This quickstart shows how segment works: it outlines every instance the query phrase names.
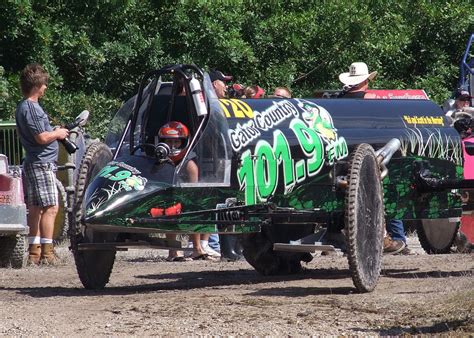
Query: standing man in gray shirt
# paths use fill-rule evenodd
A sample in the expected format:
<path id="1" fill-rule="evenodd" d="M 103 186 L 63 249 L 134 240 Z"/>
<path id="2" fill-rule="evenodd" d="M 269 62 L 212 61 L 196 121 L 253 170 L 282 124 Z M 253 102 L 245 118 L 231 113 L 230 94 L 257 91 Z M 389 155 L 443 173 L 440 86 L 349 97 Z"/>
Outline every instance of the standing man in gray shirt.
<path id="1" fill-rule="evenodd" d="M 34 63 L 26 66 L 20 74 L 20 86 L 24 98 L 18 105 L 16 111 L 16 124 L 20 140 L 26 152 L 26 156 L 23 163 L 23 182 L 26 202 L 28 207 L 29 245 L 29 252 L 28 263 L 36 265 L 41 264 L 53 265 L 59 262 L 53 247 L 53 240 L 54 224 L 59 205 L 55 173 L 57 169 L 58 145 L 57 140 L 62 140 L 68 136 L 68 130 L 64 128 L 52 128 L 48 116 L 41 107 L 38 101 L 46 91 L 49 75 L 41 65 Z"/>

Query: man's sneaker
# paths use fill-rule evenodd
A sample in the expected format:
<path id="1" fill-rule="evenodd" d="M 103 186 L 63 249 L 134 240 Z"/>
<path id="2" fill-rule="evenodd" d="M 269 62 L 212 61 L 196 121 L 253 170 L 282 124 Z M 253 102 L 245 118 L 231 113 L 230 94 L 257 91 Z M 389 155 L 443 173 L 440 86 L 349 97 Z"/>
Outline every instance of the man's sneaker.
<path id="1" fill-rule="evenodd" d="M 43 243 L 45 244 L 41 244 L 41 261 L 40 259 L 41 264 L 48 265 L 52 265 L 52 266 L 61 264 L 60 263 L 60 259 L 57 255 L 54 249 L 54 247 L 52 243 Z"/>
<path id="2" fill-rule="evenodd" d="M 207 254 L 212 257 L 220 258 L 221 256 L 221 254 L 210 247 L 209 244 L 205 244 L 201 246 L 206 253 Z"/>
<path id="3" fill-rule="evenodd" d="M 383 254 L 386 255 L 394 255 L 401 252 L 406 246 L 406 245 L 403 241 L 397 240 L 393 240 L 389 237 L 385 237 L 384 240 Z"/>
<path id="4" fill-rule="evenodd" d="M 29 252 L 27 261 L 27 265 L 39 265 L 41 256 L 41 245 L 39 244 L 31 244 L 30 243 L 28 252 Z"/>

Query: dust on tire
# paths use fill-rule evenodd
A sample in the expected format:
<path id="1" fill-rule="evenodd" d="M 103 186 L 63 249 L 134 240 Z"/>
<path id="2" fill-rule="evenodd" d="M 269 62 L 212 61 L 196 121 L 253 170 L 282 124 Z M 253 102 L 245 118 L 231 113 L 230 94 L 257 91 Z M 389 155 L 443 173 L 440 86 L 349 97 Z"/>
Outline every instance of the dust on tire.
<path id="1" fill-rule="evenodd" d="M 369 292 L 374 289 L 380 276 L 383 250 L 383 240 L 384 228 L 383 215 L 384 211 L 383 202 L 383 194 L 379 167 L 372 147 L 367 144 L 360 144 L 351 155 L 349 171 L 347 178 L 348 182 L 345 201 L 345 228 L 348 252 L 348 260 L 353 282 L 358 292 Z"/>

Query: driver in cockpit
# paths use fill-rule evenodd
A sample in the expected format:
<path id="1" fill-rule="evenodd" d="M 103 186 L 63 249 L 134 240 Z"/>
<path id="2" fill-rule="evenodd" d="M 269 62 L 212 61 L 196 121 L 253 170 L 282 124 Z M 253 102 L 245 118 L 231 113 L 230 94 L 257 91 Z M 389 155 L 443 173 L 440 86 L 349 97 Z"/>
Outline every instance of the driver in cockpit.
<path id="1" fill-rule="evenodd" d="M 157 141 L 166 143 L 170 148 L 169 158 L 177 166 L 182 160 L 189 146 L 189 132 L 187 127 L 182 122 L 172 121 L 161 127 L 157 136 Z M 192 234 L 193 252 L 190 258 L 195 259 L 216 259 L 206 251 L 201 244 L 203 243 L 207 244 L 209 236 L 209 234 Z M 194 155 L 190 154 L 186 160 L 184 170 L 186 182 L 198 182 L 198 168 L 196 163 L 193 159 Z M 170 250 L 167 260 L 170 261 L 177 261 L 184 260 L 184 257 L 178 254 L 177 250 Z M 168 234 L 165 236 L 169 239 L 174 239 L 176 238 L 174 234 Z"/>
<path id="2" fill-rule="evenodd" d="M 158 132 L 155 143 L 162 142 L 166 143 L 170 148 L 169 158 L 176 166 L 180 163 L 184 156 L 189 145 L 189 132 L 187 127 L 182 122 L 172 121 L 162 126 Z M 184 169 L 187 177 L 186 182 L 197 182 L 198 178 L 198 168 L 196 164 L 193 160 L 188 158 L 187 162 Z"/>

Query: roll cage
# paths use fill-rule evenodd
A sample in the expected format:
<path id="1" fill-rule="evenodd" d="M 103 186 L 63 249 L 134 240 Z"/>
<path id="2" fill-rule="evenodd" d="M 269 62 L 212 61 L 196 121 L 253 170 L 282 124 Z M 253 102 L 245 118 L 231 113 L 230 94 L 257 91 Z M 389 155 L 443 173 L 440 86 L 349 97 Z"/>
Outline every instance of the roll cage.
<path id="1" fill-rule="evenodd" d="M 463 55 L 460 65 L 460 76 L 458 84 L 458 87 L 463 87 L 469 90 L 471 96 L 474 96 L 474 60 L 473 55 L 471 52 L 472 45 L 474 40 L 474 32 L 470 37 L 466 46 L 466 49 Z"/>
<path id="2" fill-rule="evenodd" d="M 114 155 L 114 159 L 124 156 L 145 156 L 150 157 L 154 155 L 155 137 L 160 127 L 171 121 L 180 121 L 188 127 L 190 134 L 189 145 L 184 158 L 176 168 L 176 182 L 182 181 L 181 185 L 230 185 L 230 172 L 232 153 L 227 134 L 228 124 L 213 88 L 209 76 L 196 66 L 179 64 L 166 66 L 160 69 L 148 72 L 141 81 L 138 92 L 134 99 L 134 104 Z M 199 183 L 186 183 L 178 178 L 185 175 L 183 168 L 185 163 L 192 158 L 197 162 L 199 169 Z M 190 87 L 193 79 L 198 79 L 206 105 L 206 112 L 198 112 L 192 96 L 197 92 Z M 165 77 L 168 81 L 163 81 Z"/>

